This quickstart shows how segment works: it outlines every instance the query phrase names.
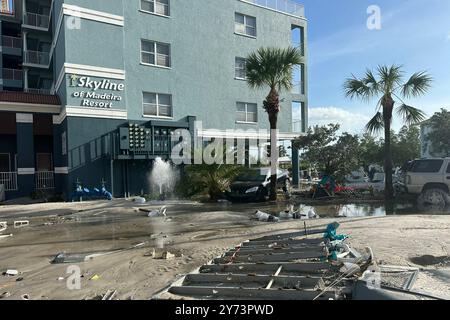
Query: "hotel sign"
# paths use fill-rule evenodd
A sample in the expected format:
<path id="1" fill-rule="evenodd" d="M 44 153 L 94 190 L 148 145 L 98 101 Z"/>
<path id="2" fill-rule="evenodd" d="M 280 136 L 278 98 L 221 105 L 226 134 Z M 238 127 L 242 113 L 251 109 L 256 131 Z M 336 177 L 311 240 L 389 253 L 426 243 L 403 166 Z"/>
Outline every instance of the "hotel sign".
<path id="1" fill-rule="evenodd" d="M 113 108 L 113 104 L 124 100 L 120 94 L 125 90 L 125 84 L 114 82 L 108 79 L 95 80 L 87 76 L 69 75 L 69 79 L 70 87 L 77 89 L 70 94 L 73 98 L 81 100 L 81 106 L 85 107 L 102 108 Z"/>

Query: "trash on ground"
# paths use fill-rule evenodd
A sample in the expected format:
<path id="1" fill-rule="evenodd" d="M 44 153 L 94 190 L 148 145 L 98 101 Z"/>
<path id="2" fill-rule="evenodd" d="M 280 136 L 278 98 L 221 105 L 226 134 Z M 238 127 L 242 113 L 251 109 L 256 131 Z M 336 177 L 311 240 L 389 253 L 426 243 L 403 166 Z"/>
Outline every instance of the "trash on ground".
<path id="1" fill-rule="evenodd" d="M 66 278 L 62 277 L 58 277 L 57 281 L 58 279 L 58 281 L 62 281 Z"/>
<path id="2" fill-rule="evenodd" d="M 53 264 L 72 263 L 74 263 L 85 262 L 86 260 L 87 255 L 69 255 L 64 252 L 60 253 L 58 253 L 53 259 L 51 262 Z"/>
<path id="3" fill-rule="evenodd" d="M 148 214 L 148 217 L 166 217 L 167 208 L 168 207 L 164 206 L 159 209 L 150 211 Z"/>
<path id="4" fill-rule="evenodd" d="M 92 276 L 89 280 L 91 280 L 95 281 L 100 279 L 100 276 L 96 274 Z"/>
<path id="5" fill-rule="evenodd" d="M 14 228 L 20 228 L 29 226 L 29 224 L 30 224 L 28 220 L 24 220 L 20 221 L 14 221 Z"/>
<path id="6" fill-rule="evenodd" d="M 8 269 L 5 273 L 5 275 L 10 276 L 17 276 L 19 274 L 18 270 L 10 269 Z"/>
<path id="7" fill-rule="evenodd" d="M 116 295 L 117 291 L 115 290 L 108 290 L 103 296 L 101 300 L 113 300 Z"/>
<path id="8" fill-rule="evenodd" d="M 13 234 L 8 234 L 10 235 L 0 235 L 0 240 L 8 238 L 13 236 Z"/>
<path id="9" fill-rule="evenodd" d="M 258 210 L 255 214 L 255 218 L 259 221 L 264 222 L 279 222 L 279 218 L 274 216 Z"/>
<path id="10" fill-rule="evenodd" d="M 138 204 L 144 204 L 146 203 L 146 199 L 142 197 L 138 197 L 134 199 L 134 203 L 135 202 Z"/>
<path id="11" fill-rule="evenodd" d="M 6 230 L 8 226 L 7 223 L 8 222 L 0 222 L 0 232 L 2 232 Z"/>
<path id="12" fill-rule="evenodd" d="M 24 294 L 21 296 L 22 300 L 29 300 L 30 298 L 28 294 Z"/>
<path id="13" fill-rule="evenodd" d="M 162 253 L 162 259 L 167 260 L 168 260 L 172 259 L 176 257 L 175 254 L 173 254 L 167 251 L 166 251 Z"/>
<path id="14" fill-rule="evenodd" d="M 11 293 L 9 292 L 4 292 L 0 295 L 0 299 L 7 298 L 11 296 Z"/>
<path id="15" fill-rule="evenodd" d="M 16 282 L 19 282 L 24 280 L 24 278 L 22 277 L 20 277 L 16 279 Z"/>

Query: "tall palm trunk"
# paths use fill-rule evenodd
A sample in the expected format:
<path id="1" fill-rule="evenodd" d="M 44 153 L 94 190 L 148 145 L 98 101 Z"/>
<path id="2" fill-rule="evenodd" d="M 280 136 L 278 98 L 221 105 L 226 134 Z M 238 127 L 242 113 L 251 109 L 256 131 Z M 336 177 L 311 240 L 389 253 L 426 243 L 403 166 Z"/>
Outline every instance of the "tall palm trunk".
<path id="1" fill-rule="evenodd" d="M 384 146 L 384 160 L 385 182 L 385 200 L 392 200 L 394 197 L 394 193 L 392 172 L 393 166 L 391 144 L 391 127 L 392 119 L 394 104 L 394 100 L 389 95 L 383 99 L 382 104 L 383 108 L 384 130 L 385 139 Z"/>
<path id="2" fill-rule="evenodd" d="M 270 126 L 270 133 L 271 167 L 270 192 L 270 200 L 275 201 L 277 200 L 277 176 L 278 154 L 278 148 L 277 143 L 278 139 L 277 132 L 277 124 L 279 109 L 279 94 L 275 88 L 271 88 L 271 90 L 265 102 L 265 106 L 268 113 Z"/>

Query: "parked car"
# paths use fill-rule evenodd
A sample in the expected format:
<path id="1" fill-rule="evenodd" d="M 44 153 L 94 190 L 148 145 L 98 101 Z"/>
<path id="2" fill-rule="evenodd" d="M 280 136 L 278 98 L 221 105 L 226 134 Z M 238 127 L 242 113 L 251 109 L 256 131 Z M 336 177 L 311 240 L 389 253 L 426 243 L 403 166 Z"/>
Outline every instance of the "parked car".
<path id="1" fill-rule="evenodd" d="M 415 160 L 408 166 L 403 184 L 406 192 L 410 194 L 418 195 L 418 202 L 422 204 L 441 205 L 450 204 L 450 158 L 436 158 L 434 159 L 425 159 Z"/>
<path id="2" fill-rule="evenodd" d="M 271 168 L 259 168 L 257 169 L 250 169 L 239 175 L 231 184 L 229 189 L 225 193 L 226 199 L 232 202 L 243 201 L 265 201 L 269 198 L 270 180 L 270 176 Z M 285 193 L 289 194 L 291 190 L 291 180 L 287 171 L 281 170 L 277 170 L 277 188 L 282 189 Z"/>

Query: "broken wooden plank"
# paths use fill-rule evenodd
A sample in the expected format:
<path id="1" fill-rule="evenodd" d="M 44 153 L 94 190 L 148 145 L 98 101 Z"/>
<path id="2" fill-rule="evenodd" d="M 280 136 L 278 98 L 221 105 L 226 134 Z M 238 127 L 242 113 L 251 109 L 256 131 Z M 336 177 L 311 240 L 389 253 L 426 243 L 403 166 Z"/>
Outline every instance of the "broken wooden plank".
<path id="1" fill-rule="evenodd" d="M 319 291 L 309 290 L 297 290 L 259 289 L 244 288 L 208 287 L 174 286 L 169 288 L 169 292 L 176 295 L 192 297 L 197 297 L 205 299 L 214 300 L 214 299 L 221 300 L 245 299 L 252 300 L 259 300 L 263 299 L 268 300 L 312 300 L 318 295 Z M 336 292 L 326 292 L 317 300 L 325 300 L 336 299 Z"/>

